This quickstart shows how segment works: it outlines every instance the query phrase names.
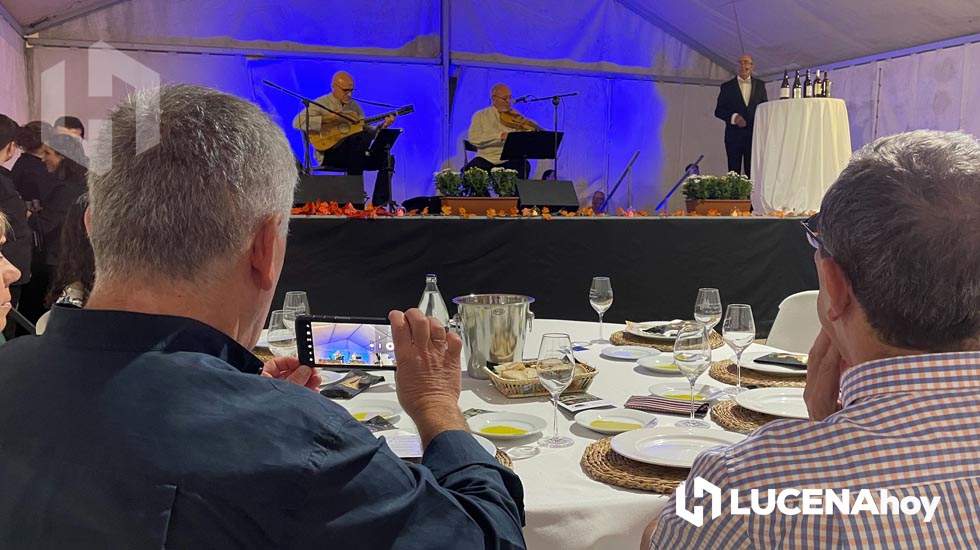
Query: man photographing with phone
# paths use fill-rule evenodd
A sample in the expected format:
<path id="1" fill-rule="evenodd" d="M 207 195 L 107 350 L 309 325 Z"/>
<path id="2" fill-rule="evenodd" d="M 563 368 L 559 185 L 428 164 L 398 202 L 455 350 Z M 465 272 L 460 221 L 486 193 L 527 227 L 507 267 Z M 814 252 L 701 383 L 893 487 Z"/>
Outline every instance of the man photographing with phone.
<path id="1" fill-rule="evenodd" d="M 460 387 L 459 340 L 415 310 L 390 314 L 399 366 L 398 397 L 419 428 L 425 449 L 421 465 L 405 463 L 339 405 L 299 385 L 315 388 L 319 383 L 313 370 L 294 359 L 278 359 L 265 366 L 250 353 L 260 334 L 280 275 L 297 172 L 283 132 L 252 103 L 212 90 L 180 85 L 138 92 L 111 111 L 111 129 L 97 146 L 109 170 L 89 176 L 90 205 L 86 218 L 96 262 L 95 286 L 84 309 L 55 308 L 43 337 L 15 339 L 0 349 L 0 547 L 175 548 L 524 548 L 522 489 L 519 479 L 482 449 L 465 429 L 457 404 Z M 159 143 L 137 154 L 137 139 L 150 124 L 159 124 Z"/>

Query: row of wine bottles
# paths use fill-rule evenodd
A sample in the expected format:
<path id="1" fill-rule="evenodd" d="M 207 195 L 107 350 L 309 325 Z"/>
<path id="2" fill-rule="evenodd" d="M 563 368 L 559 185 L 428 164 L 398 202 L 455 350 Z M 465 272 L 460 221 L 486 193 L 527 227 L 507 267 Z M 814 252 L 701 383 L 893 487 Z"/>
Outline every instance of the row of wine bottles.
<path id="1" fill-rule="evenodd" d="M 822 75 L 820 69 L 816 70 L 816 78 L 811 81 L 810 74 L 810 70 L 806 69 L 805 78 L 801 84 L 800 71 L 796 70 L 795 78 L 791 86 L 788 76 L 788 72 L 784 70 L 784 77 L 781 84 L 780 91 L 780 99 L 819 97 L 831 97 L 832 82 L 829 76 L 829 70 Z"/>

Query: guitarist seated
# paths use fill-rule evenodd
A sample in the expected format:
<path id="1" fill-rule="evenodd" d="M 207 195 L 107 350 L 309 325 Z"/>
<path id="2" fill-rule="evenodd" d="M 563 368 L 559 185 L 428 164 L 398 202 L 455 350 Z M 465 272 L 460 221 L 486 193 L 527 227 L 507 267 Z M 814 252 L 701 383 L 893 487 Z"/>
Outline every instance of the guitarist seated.
<path id="1" fill-rule="evenodd" d="M 332 76 L 331 93 L 315 99 L 316 101 L 343 115 L 342 117 L 314 105 L 309 105 L 309 123 L 311 141 L 316 145 L 334 135 L 335 130 L 357 126 L 350 121 L 363 121 L 365 116 L 361 106 L 353 99 L 354 79 L 350 74 L 344 71 L 338 71 Z M 350 133 L 324 150 L 317 149 L 316 154 L 318 161 L 325 166 L 345 169 L 348 174 L 359 175 L 366 171 L 379 170 L 383 165 L 384 159 L 365 156 L 378 128 L 388 128 L 395 120 L 394 115 L 388 115 L 377 128 L 365 125 L 363 130 L 357 131 L 352 127 Z M 387 172 L 379 172 L 372 199 L 373 205 L 382 205 L 390 201 L 390 181 L 381 181 L 387 178 Z M 306 109 L 293 118 L 293 127 L 303 132 L 307 131 Z"/>

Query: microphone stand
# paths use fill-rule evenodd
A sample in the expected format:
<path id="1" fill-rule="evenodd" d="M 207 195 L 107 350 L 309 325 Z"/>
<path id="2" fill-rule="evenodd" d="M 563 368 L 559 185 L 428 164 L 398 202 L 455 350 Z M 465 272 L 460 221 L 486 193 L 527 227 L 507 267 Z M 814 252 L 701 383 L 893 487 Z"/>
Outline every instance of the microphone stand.
<path id="1" fill-rule="evenodd" d="M 554 107 L 554 116 L 553 120 L 555 148 L 554 165 L 554 178 L 558 181 L 558 110 L 561 99 L 565 97 L 577 96 L 579 92 L 569 92 L 542 97 L 528 96 L 521 98 L 516 102 L 525 103 L 530 103 L 540 101 L 551 100 Z"/>
<path id="2" fill-rule="evenodd" d="M 695 162 L 687 166 L 684 173 L 654 210 L 659 211 L 665 207 L 669 199 L 681 184 L 690 176 L 694 174 L 699 174 L 699 164 L 705 155 L 701 154 Z"/>
<path id="3" fill-rule="evenodd" d="M 360 98 L 352 98 L 352 99 L 365 104 L 392 109 L 398 106 L 381 102 L 377 102 L 364 99 Z"/>
<path id="4" fill-rule="evenodd" d="M 310 145 L 309 136 L 310 131 L 309 118 L 310 118 L 309 111 L 310 105 L 315 105 L 328 112 L 348 121 L 353 124 L 357 122 L 355 119 L 345 114 L 332 109 L 320 103 L 274 83 L 263 78 L 262 83 L 268 86 L 298 99 L 303 103 L 305 116 L 304 151 L 303 170 L 304 174 L 309 175 L 312 173 L 311 162 L 311 156 L 309 152 Z"/>

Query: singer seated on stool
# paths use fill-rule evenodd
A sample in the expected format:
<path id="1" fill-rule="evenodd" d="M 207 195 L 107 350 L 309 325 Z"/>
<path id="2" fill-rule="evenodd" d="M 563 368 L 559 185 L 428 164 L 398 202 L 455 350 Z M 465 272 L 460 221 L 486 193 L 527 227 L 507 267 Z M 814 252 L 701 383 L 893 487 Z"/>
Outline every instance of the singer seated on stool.
<path id="1" fill-rule="evenodd" d="M 489 171 L 495 167 L 509 168 L 517 171 L 521 179 L 526 179 L 530 171 L 530 161 L 515 159 L 505 161 L 500 158 L 506 136 L 511 132 L 541 130 L 540 126 L 534 121 L 523 116 L 512 107 L 512 94 L 508 86 L 499 82 L 491 88 L 491 105 L 474 113 L 468 132 L 467 140 L 477 147 L 477 155 L 464 166 L 464 171 L 472 167 L 477 167 Z"/>
<path id="2" fill-rule="evenodd" d="M 331 92 L 315 100 L 343 116 L 329 112 L 316 105 L 308 106 L 310 137 L 314 145 L 322 141 L 327 141 L 329 136 L 339 129 L 351 128 L 351 133 L 325 149 L 316 149 L 316 157 L 321 166 L 344 169 L 348 175 L 361 175 L 365 171 L 379 171 L 372 198 L 372 204 L 379 206 L 388 203 L 390 199 L 390 172 L 381 169 L 385 166 L 385 158 L 373 158 L 367 152 L 378 129 L 389 127 L 395 120 L 394 115 L 386 117 L 378 127 L 364 126 L 362 130 L 357 130 L 358 123 L 365 119 L 363 108 L 353 99 L 354 79 L 350 74 L 344 71 L 338 71 L 333 75 L 331 83 Z M 293 119 L 293 127 L 305 133 L 307 126 L 307 110 L 303 110 Z M 395 160 L 392 155 L 391 167 L 393 170 Z"/>

